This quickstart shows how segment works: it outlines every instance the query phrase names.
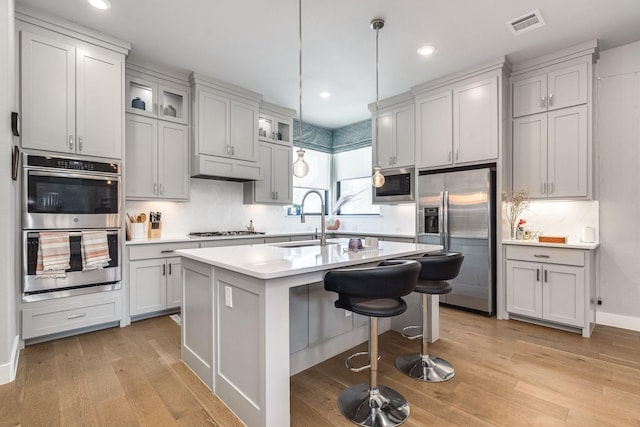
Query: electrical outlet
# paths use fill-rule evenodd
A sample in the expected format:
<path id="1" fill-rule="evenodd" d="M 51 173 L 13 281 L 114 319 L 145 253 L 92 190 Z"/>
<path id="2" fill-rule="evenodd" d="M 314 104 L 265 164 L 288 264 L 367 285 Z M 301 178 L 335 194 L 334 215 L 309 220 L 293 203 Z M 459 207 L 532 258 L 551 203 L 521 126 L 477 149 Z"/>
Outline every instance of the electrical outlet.
<path id="1" fill-rule="evenodd" d="M 347 310 L 345 310 L 345 317 L 350 317 L 352 316 L 352 312 Z"/>
<path id="2" fill-rule="evenodd" d="M 229 286 L 225 286 L 225 305 L 230 308 L 234 308 L 233 307 L 232 288 Z"/>

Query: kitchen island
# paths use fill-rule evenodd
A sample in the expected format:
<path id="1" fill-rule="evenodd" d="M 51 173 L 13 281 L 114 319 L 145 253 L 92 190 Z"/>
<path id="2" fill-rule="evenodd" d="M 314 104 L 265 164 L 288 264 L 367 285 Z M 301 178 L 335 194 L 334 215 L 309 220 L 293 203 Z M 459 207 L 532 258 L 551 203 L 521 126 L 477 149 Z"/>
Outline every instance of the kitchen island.
<path id="1" fill-rule="evenodd" d="M 181 250 L 184 286 L 182 316 L 182 359 L 193 371 L 247 426 L 289 426 L 290 385 L 289 376 L 365 341 L 368 336 L 367 318 L 359 319 L 336 309 L 327 316 L 323 316 L 312 296 L 331 301 L 336 299 L 336 294 L 323 292 L 322 285 L 324 275 L 328 270 L 345 267 L 375 265 L 383 260 L 405 257 L 438 250 L 441 246 L 383 241 L 377 247 L 356 251 L 348 251 L 348 239 L 332 239 L 323 248 L 315 241 Z M 293 332 L 307 329 L 307 342 L 290 352 L 290 340 L 296 341 Z M 336 327 L 331 321 L 349 319 L 351 327 Z M 381 319 L 380 332 L 390 329 L 388 319 Z M 300 294 L 307 296 L 306 305 Z M 325 317 L 317 324 L 317 317 Z M 300 289 L 308 291 L 296 293 Z"/>

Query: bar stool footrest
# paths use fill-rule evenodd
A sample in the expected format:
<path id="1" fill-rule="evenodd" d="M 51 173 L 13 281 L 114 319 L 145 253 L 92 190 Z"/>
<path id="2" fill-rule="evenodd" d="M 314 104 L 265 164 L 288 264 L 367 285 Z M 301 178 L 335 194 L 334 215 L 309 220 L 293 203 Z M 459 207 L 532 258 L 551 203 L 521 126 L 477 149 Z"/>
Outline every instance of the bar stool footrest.
<path id="1" fill-rule="evenodd" d="M 395 364 L 398 369 L 406 375 L 412 378 L 427 382 L 440 382 L 447 381 L 453 378 L 455 374 L 455 370 L 451 364 L 445 360 L 437 357 L 415 353 L 402 355 L 395 359 Z"/>
<path id="2" fill-rule="evenodd" d="M 363 365 L 359 367 L 353 367 L 350 365 L 350 361 L 356 357 L 369 356 L 369 352 L 358 352 L 351 355 L 345 359 L 345 367 L 351 371 L 354 372 L 360 372 L 371 367 L 370 363 Z M 380 360 L 380 356 L 379 354 L 377 360 Z"/>
<path id="3" fill-rule="evenodd" d="M 422 338 L 423 334 L 422 330 L 422 326 L 407 326 L 402 329 L 401 334 L 404 338 L 411 340 Z M 414 330 L 419 330 L 419 333 L 414 335 L 410 335 L 407 333 Z"/>
<path id="4" fill-rule="evenodd" d="M 408 419 L 410 410 L 406 399 L 400 394 L 391 388 L 381 385 L 374 389 L 370 389 L 368 384 L 363 384 L 365 383 L 352 386 L 342 391 L 338 399 L 338 405 L 340 410 L 345 417 L 355 423 L 361 426 L 377 427 L 382 426 L 397 426 L 403 423 Z"/>

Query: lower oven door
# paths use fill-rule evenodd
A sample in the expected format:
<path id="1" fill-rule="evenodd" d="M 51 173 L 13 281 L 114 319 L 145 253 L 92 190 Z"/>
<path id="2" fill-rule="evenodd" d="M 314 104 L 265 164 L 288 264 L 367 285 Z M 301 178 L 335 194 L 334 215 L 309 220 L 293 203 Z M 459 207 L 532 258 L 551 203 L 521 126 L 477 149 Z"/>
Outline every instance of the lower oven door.
<path id="1" fill-rule="evenodd" d="M 65 278 L 36 278 L 37 253 L 40 242 L 39 231 L 23 231 L 23 294 L 46 292 L 86 287 L 117 282 L 121 281 L 120 230 L 116 229 L 106 230 L 109 255 L 111 259 L 105 268 L 93 270 L 83 271 L 81 240 L 82 232 L 77 230 L 54 230 L 58 231 L 68 231 L 69 235 L 70 259 L 70 268 L 66 270 Z"/>

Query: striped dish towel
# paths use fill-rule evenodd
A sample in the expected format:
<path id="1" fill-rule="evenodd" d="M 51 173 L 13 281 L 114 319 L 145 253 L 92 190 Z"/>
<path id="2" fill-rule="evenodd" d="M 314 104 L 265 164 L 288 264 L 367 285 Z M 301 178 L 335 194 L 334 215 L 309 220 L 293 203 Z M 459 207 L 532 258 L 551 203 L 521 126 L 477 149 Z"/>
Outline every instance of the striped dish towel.
<path id="1" fill-rule="evenodd" d="M 107 231 L 82 231 L 81 249 L 83 266 L 83 271 L 98 269 L 101 269 L 107 266 L 111 260 L 109 253 L 107 237 Z"/>
<path id="2" fill-rule="evenodd" d="M 37 257 L 36 274 L 37 278 L 50 278 L 66 277 L 65 270 L 70 268 L 70 253 L 69 236 L 68 232 L 39 232 L 39 241 Z"/>

